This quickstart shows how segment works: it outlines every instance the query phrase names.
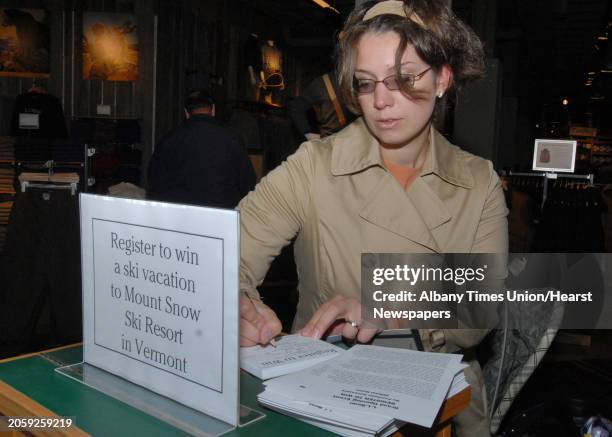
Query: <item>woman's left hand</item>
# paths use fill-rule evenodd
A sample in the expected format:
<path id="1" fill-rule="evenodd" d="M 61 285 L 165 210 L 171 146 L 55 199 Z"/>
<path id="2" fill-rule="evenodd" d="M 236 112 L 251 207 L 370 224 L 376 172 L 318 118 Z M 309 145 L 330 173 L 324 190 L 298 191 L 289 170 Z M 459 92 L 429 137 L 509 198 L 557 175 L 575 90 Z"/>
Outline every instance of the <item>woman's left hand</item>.
<path id="1" fill-rule="evenodd" d="M 328 334 L 335 334 L 342 333 L 343 337 L 363 343 L 369 342 L 381 330 L 369 323 L 367 327 L 363 324 L 361 302 L 357 299 L 338 295 L 321 305 L 307 324 L 300 331 L 301 335 L 319 339 L 334 325 L 334 330 Z"/>

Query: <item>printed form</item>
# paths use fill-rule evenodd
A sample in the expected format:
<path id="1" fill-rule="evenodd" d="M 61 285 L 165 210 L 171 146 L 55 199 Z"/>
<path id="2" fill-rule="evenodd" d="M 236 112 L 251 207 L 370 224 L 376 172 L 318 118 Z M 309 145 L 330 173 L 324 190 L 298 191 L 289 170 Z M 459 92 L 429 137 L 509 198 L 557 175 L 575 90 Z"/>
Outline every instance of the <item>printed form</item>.
<path id="1" fill-rule="evenodd" d="M 447 396 L 455 375 L 465 367 L 461 362 L 462 356 L 457 354 L 431 353 L 374 346 L 357 345 L 333 359 L 311 368 L 266 382 L 266 392 L 270 391 L 291 399 L 323 405 L 344 410 L 367 412 L 427 427 L 431 427 L 443 402 Z"/>

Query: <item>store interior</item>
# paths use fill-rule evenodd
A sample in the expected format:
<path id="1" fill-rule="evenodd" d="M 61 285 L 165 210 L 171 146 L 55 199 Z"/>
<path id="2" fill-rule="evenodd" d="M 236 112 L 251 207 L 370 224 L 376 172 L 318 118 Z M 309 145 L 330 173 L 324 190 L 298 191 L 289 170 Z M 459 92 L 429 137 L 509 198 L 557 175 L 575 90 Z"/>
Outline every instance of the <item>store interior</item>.
<path id="1" fill-rule="evenodd" d="M 0 332 L 9 333 L 0 343 L 1 358 L 80 341 L 80 265 L 79 222 L 74 220 L 79 192 L 144 198 L 147 187 L 147 167 L 156 144 L 184 120 L 185 95 L 190 89 L 207 88 L 216 101 L 216 119 L 242 138 L 259 180 L 291 155 L 305 139 L 292 123 L 287 107 L 313 79 L 334 69 L 334 49 L 342 23 L 360 0 L 1 0 L 0 7 L 0 309 L 6 313 L 0 320 Z M 503 179 L 509 210 L 510 253 L 603 253 L 612 251 L 612 41 L 612 2 L 608 0 L 448 0 L 452 8 L 484 41 L 487 77 L 447 97 L 445 114 L 435 125 L 452 143 L 490 160 Z M 574 424 L 597 413 L 612 419 L 612 333 L 608 331 L 562 331 L 503 420 L 499 435 L 578 435 Z M 292 249 L 289 245 L 275 262 L 259 291 L 277 312 L 287 332 L 290 328 L 298 297 Z M 574 176 L 550 179 L 532 172 L 535 139 L 577 140 Z M 18 204 L 31 185 L 55 184 L 71 194 L 54 203 L 54 199 Z M 41 110 L 35 130 L 21 116 L 34 100 Z M 96 34 L 96 22 L 114 31 L 123 38 L 106 42 Z"/>

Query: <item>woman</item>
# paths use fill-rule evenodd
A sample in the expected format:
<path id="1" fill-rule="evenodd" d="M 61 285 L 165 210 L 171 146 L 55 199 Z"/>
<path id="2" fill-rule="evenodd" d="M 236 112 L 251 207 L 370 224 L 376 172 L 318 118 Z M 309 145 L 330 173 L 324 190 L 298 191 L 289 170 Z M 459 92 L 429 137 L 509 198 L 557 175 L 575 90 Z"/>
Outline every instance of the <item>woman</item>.
<path id="1" fill-rule="evenodd" d="M 507 253 L 507 211 L 498 178 L 490 162 L 470 154 L 450 144 L 433 127 L 434 113 L 444 95 L 455 87 L 481 76 L 483 69 L 483 47 L 473 32 L 454 15 L 442 0 L 389 0 L 377 3 L 368 3 L 351 14 L 344 27 L 338 49 L 338 76 L 341 93 L 351 109 L 362 116 L 342 131 L 323 140 L 304 143 L 297 152 L 265 178 L 239 205 L 241 216 L 241 286 L 247 296 L 241 299 L 241 345 L 266 344 L 280 332 L 281 325 L 273 311 L 259 300 L 255 287 L 262 281 L 273 257 L 296 235 L 295 256 L 298 269 L 300 299 L 293 328 L 308 336 L 319 338 L 331 328 L 350 339 L 367 342 L 376 334 L 377 328 L 361 324 L 360 291 L 361 253 Z M 453 351 L 475 346 L 487 331 L 437 330 L 421 333 L 426 347 L 431 350 Z M 482 393 L 474 389 L 471 408 L 460 415 L 459 431 L 471 435 L 487 435 L 487 430 Z M 467 377 L 474 387 L 482 386 L 475 372 Z"/>

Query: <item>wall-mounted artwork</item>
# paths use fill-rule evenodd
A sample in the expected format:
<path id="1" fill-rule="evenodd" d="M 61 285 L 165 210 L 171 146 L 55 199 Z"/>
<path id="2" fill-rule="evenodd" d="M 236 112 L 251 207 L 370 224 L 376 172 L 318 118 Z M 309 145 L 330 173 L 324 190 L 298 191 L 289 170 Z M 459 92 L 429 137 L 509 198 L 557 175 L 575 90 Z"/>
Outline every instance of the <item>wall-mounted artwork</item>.
<path id="1" fill-rule="evenodd" d="M 44 9 L 21 9 L 1 8 L 0 13 L 0 76 L 33 77 L 49 77 L 50 69 L 50 42 L 48 22 L 48 15 Z"/>
<path id="2" fill-rule="evenodd" d="M 126 14 L 102 13 L 84 13 L 83 18 L 83 78 L 113 81 L 134 81 L 138 79 L 139 57 L 139 52 L 136 19 L 134 15 Z"/>

